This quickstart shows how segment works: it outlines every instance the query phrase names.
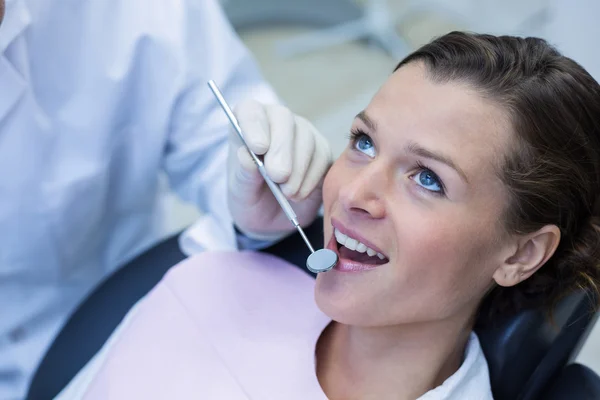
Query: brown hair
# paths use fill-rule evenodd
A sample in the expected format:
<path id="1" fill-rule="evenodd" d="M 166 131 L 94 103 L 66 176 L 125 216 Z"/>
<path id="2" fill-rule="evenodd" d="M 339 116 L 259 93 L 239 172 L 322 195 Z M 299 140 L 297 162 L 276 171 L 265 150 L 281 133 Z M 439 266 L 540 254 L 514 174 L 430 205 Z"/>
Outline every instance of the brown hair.
<path id="1" fill-rule="evenodd" d="M 505 229 L 512 233 L 532 232 L 548 224 L 555 224 L 561 230 L 561 240 L 558 249 L 548 262 L 530 278 L 512 287 L 495 287 L 485 300 L 493 315 L 511 313 L 524 308 L 545 307 L 549 310 L 562 297 L 577 288 L 590 289 L 598 299 L 600 277 L 600 86 L 578 63 L 564 56 L 542 39 L 498 36 L 453 32 L 439 38 L 415 51 L 400 62 L 396 69 L 414 61 L 425 64 L 429 77 L 435 82 L 458 81 L 470 86 L 508 111 L 517 139 L 514 149 L 507 154 L 501 166 L 500 174 L 508 189 L 511 199 L 506 210 Z"/>

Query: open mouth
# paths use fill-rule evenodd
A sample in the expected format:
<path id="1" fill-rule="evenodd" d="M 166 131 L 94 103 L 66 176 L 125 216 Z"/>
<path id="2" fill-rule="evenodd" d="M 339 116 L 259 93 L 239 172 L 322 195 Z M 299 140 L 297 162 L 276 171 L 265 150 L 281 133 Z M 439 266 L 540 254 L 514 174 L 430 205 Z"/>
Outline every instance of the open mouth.
<path id="1" fill-rule="evenodd" d="M 328 246 L 331 249 L 338 253 L 340 261 L 335 269 L 345 271 L 358 271 L 371 269 L 389 262 L 388 257 L 358 240 L 343 233 L 338 228 L 334 228 L 334 234 Z"/>

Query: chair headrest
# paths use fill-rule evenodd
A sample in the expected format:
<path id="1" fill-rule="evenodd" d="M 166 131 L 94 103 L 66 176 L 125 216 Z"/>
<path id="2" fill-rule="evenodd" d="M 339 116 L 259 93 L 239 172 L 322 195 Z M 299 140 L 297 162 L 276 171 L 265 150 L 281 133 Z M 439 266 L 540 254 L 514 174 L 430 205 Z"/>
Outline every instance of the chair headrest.
<path id="1" fill-rule="evenodd" d="M 553 314 L 554 321 L 550 322 L 545 312 L 538 310 L 527 310 L 476 329 L 489 367 L 491 384 L 495 399 L 499 400 L 535 398 L 552 377 L 560 370 L 573 354 L 597 316 L 590 310 L 590 295 L 582 290 L 568 296 L 558 303 Z"/>

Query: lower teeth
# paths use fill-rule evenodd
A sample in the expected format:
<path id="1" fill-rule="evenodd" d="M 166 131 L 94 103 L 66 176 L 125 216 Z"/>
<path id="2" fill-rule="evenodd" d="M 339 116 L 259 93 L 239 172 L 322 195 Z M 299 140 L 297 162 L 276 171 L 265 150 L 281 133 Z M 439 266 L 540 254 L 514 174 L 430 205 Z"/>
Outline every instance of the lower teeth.
<path id="1" fill-rule="evenodd" d="M 373 256 L 369 256 L 366 252 L 362 253 L 349 249 L 347 247 L 338 244 L 338 250 L 342 258 L 350 259 L 350 260 L 367 264 L 382 264 L 388 261 L 385 259 L 380 259 L 377 255 Z"/>

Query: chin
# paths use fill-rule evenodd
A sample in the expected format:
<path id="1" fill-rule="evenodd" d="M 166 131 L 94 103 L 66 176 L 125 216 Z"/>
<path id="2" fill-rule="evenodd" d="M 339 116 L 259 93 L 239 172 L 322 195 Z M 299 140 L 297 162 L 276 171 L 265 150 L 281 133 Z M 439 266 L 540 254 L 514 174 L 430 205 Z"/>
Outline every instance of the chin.
<path id="1" fill-rule="evenodd" d="M 344 285 L 337 285 L 326 272 L 318 275 L 315 290 L 315 301 L 320 310 L 332 320 L 347 325 L 353 325 L 358 326 L 372 324 L 372 308 L 358 297 L 356 292 L 352 293 L 351 288 Z"/>

